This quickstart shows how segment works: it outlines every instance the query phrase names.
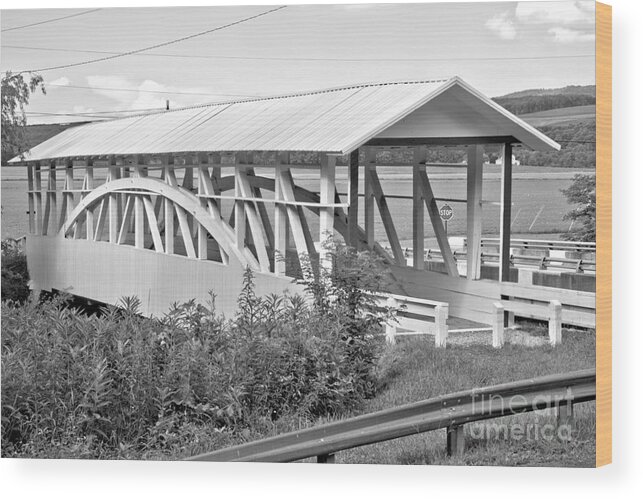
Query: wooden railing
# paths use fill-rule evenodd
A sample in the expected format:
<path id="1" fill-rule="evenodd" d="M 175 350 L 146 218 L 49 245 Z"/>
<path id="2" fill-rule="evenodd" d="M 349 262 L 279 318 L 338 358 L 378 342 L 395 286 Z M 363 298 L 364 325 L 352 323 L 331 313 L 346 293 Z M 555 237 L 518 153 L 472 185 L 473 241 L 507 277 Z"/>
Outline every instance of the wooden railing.
<path id="1" fill-rule="evenodd" d="M 435 335 L 435 347 L 445 347 L 448 335 L 447 319 L 449 314 L 448 303 L 423 299 L 407 296 L 392 294 L 379 295 L 380 305 L 394 311 L 394 317 L 387 322 L 385 331 L 387 344 L 396 344 L 396 336 L 419 335 Z M 407 331 L 399 332 L 398 327 Z"/>
<path id="2" fill-rule="evenodd" d="M 548 408 L 558 408 L 558 425 L 571 425 L 574 404 L 596 399 L 596 371 L 592 369 L 562 374 L 558 374 L 454 393 L 333 423 L 318 426 L 191 457 L 192 461 L 216 461 L 291 462 L 316 456 L 319 463 L 333 463 L 335 452 L 444 428 L 447 432 L 447 450 L 449 454 L 462 454 L 465 450 L 464 427 L 466 423 Z"/>

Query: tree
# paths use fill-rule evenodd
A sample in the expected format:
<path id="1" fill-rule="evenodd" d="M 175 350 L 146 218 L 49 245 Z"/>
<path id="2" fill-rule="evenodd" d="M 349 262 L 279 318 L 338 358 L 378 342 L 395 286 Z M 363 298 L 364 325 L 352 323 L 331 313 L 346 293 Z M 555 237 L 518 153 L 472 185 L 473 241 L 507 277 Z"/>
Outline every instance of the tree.
<path id="1" fill-rule="evenodd" d="M 563 220 L 573 220 L 573 229 L 562 236 L 565 240 L 588 241 L 596 241 L 596 193 L 595 176 L 591 175 L 586 175 L 578 174 L 574 176 L 572 184 L 566 189 L 561 190 L 567 199 L 568 203 L 577 205 L 576 208 L 564 215 Z"/>
<path id="2" fill-rule="evenodd" d="M 42 76 L 30 73 L 28 79 L 21 73 L 14 74 L 7 70 L 1 81 L 1 97 L 2 101 L 1 108 L 1 158 L 3 164 L 10 159 L 24 153 L 27 148 L 25 129 L 27 122 L 25 111 L 32 93 L 39 89 L 45 94 L 45 88 Z"/>

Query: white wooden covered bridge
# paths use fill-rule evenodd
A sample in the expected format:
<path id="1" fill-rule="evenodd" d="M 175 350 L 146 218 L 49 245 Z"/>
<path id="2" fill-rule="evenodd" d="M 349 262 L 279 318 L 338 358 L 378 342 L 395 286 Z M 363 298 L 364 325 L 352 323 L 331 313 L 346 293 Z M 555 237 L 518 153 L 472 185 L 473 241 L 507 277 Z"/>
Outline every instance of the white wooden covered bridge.
<path id="1" fill-rule="evenodd" d="M 494 300 L 500 299 L 502 282 L 480 279 L 480 257 L 483 144 L 503 143 L 504 157 L 502 172 L 500 281 L 507 281 L 509 266 L 512 143 L 543 151 L 559 150 L 559 145 L 456 77 L 448 80 L 368 84 L 274 97 L 218 103 L 88 124 L 68 129 L 30 150 L 23 159 L 11 160 L 28 167 L 29 230 L 27 245 L 29 271 L 35 290 L 63 290 L 99 302 L 116 303 L 122 296 L 139 296 L 144 314 L 162 315 L 174 301 L 205 300 L 210 290 L 217 295 L 217 307 L 228 316 L 233 313 L 244 267 L 255 269 L 258 294 L 297 288 L 287 273 L 288 256 L 326 260 L 321 242 L 331 234 L 358 248 L 375 250 L 390 263 L 396 282 L 395 293 L 449 302 L 450 315 L 489 324 Z M 467 186 L 467 276 L 460 277 L 441 221 L 427 171 L 427 148 L 436 145 L 468 145 Z M 378 173 L 377 152 L 390 147 L 413 148 L 412 173 L 413 264 L 408 266 Z M 424 270 L 425 215 L 429 218 L 444 259 L 446 274 Z M 349 155 L 349 189 L 343 202 L 336 188 L 336 162 L 342 155 Z M 375 239 L 375 224 L 382 222 L 389 242 L 380 246 Z M 358 213 L 360 196 L 364 196 L 363 213 Z M 308 178 L 308 189 L 296 179 Z M 360 171 L 364 191 L 359 193 Z M 310 188 L 312 178 L 319 188 Z"/>

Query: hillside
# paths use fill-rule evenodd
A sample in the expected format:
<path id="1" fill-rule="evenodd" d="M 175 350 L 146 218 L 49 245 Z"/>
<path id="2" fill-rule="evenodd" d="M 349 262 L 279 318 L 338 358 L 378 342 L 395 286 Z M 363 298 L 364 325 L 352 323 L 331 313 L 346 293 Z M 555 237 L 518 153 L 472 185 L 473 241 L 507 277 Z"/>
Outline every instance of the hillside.
<path id="1" fill-rule="evenodd" d="M 531 89 L 515 92 L 498 97 L 496 98 L 517 98 L 533 96 L 560 95 L 590 95 L 595 97 L 596 93 L 596 89 L 595 85 L 588 85 L 584 86 L 576 85 L 571 85 L 565 87 L 550 89 Z"/>
<path id="2" fill-rule="evenodd" d="M 520 115 L 520 118 L 524 120 L 531 125 L 536 127 L 560 124 L 566 124 L 581 121 L 591 121 L 595 120 L 596 112 L 596 105 L 587 105 L 585 106 L 577 106 L 553 109 Z"/>

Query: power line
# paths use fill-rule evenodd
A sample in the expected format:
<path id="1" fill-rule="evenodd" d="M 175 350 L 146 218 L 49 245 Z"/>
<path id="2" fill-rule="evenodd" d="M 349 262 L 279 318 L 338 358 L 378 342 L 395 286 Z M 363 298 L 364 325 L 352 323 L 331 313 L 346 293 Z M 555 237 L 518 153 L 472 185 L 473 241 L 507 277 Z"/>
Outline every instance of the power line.
<path id="1" fill-rule="evenodd" d="M 0 31 L 2 32 L 6 32 L 25 28 L 40 25 L 67 19 L 84 15 L 98 11 L 103 10 L 99 8 L 89 10 L 57 18 L 54 18 L 42 21 L 24 25 L 7 28 Z"/>
<path id="2" fill-rule="evenodd" d="M 562 59 L 595 57 L 595 54 L 565 54 L 542 56 L 490 57 L 431 58 L 335 58 L 313 57 L 286 57 L 238 56 L 181 54 L 159 53 L 118 52 L 82 49 L 55 48 L 49 47 L 36 47 L 17 45 L 6 45 L 3 47 L 24 50 L 34 50 L 70 53 L 83 53 L 106 54 L 116 57 L 127 55 L 138 55 L 152 57 L 168 57 L 194 59 L 237 60 L 252 60 L 314 62 L 441 62 L 482 60 L 486 61 L 501 60 L 537 60 Z M 140 50 L 149 50 L 155 47 Z M 105 60 L 111 57 L 96 60 Z"/>
<path id="3" fill-rule="evenodd" d="M 284 5 L 230 23 L 207 30 L 165 42 L 142 48 L 122 53 L 115 54 L 100 58 L 62 65 L 22 71 L 19 73 L 36 73 L 85 65 L 114 59 L 126 56 L 133 55 L 150 50 L 166 46 L 188 40 L 237 25 L 269 14 L 288 7 Z"/>
<path id="4" fill-rule="evenodd" d="M 185 91 L 172 91 L 150 90 L 131 88 L 98 87 L 76 85 L 54 84 L 49 83 L 44 85 L 60 88 L 86 89 L 93 90 L 97 90 L 114 91 L 152 93 L 157 94 L 180 95 L 211 96 L 240 97 L 260 97 L 256 95 L 238 94 L 216 93 L 184 92 Z"/>

